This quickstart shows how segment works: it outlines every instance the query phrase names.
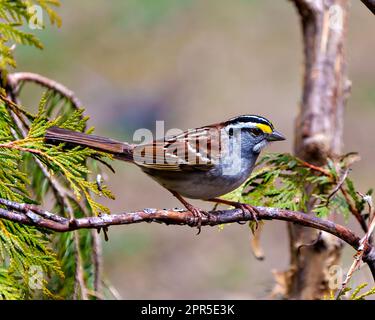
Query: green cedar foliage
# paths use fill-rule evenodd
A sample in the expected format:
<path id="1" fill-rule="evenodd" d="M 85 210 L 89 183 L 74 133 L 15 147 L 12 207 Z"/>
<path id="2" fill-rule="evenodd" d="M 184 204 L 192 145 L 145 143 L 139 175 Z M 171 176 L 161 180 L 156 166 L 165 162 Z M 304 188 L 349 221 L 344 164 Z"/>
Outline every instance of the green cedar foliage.
<path id="1" fill-rule="evenodd" d="M 100 204 L 94 198 L 94 194 L 114 198 L 105 185 L 99 189 L 94 177 L 88 168 L 87 158 L 102 158 L 105 154 L 85 148 L 64 148 L 64 145 L 49 145 L 44 142 L 44 136 L 47 128 L 54 126 L 80 131 L 84 130 L 87 117 L 82 116 L 83 110 L 78 109 L 65 112 L 60 108 L 60 115 L 53 119 L 48 119 L 47 114 L 53 104 L 53 100 L 47 93 L 41 100 L 37 114 L 32 115 L 32 120 L 26 137 L 15 139 L 12 133 L 18 129 L 10 116 L 9 101 L 3 97 L 0 101 L 0 180 L 0 197 L 23 203 L 42 203 L 42 199 L 49 198 L 53 205 L 50 209 L 63 215 L 78 217 L 98 214 L 102 212 L 109 213 L 107 208 Z M 0 296 L 5 299 L 52 297 L 72 298 L 76 282 L 77 254 L 81 260 L 87 287 L 92 290 L 93 277 L 94 273 L 91 252 L 92 232 L 85 230 L 79 232 L 79 240 L 74 238 L 74 233 L 58 234 L 54 235 L 34 227 L 20 225 L 9 221 L 0 220 L 0 286 L 8 287 L 12 282 L 12 290 L 0 290 Z M 30 279 L 33 270 L 39 270 L 43 276 L 42 287 L 38 286 L 36 291 Z M 58 194 L 51 183 L 57 184 L 64 189 L 67 195 Z M 54 180 L 48 179 L 36 160 L 41 163 Z"/>
<path id="2" fill-rule="evenodd" d="M 239 188 L 233 192 L 226 195 L 225 198 L 258 206 L 265 206 L 274 207 L 296 211 L 311 211 L 316 213 L 320 217 L 327 217 L 329 213 L 336 212 L 343 215 L 347 221 L 352 210 L 357 210 L 359 214 L 365 218 L 365 202 L 362 198 L 358 196 L 353 183 L 344 173 L 349 170 L 352 163 L 358 160 L 358 155 L 351 153 L 334 160 L 330 159 L 324 167 L 315 167 L 290 154 L 266 154 L 258 163 L 258 169 L 254 171 L 250 178 Z M 371 194 L 373 190 L 369 190 L 366 194 Z M 334 190 L 339 186 L 341 186 L 338 190 Z M 341 181 L 343 177 L 345 180 Z"/>
<path id="3" fill-rule="evenodd" d="M 327 299 L 325 300 L 340 300 L 344 299 L 355 300 L 365 300 L 365 298 L 375 294 L 375 287 L 367 291 L 363 292 L 361 291 L 369 285 L 365 283 L 359 285 L 357 287 L 353 289 L 349 287 L 347 287 L 343 290 L 335 297 L 334 292 L 332 291 L 330 296 L 325 298 Z"/>
<path id="4" fill-rule="evenodd" d="M 114 197 L 105 185 L 99 188 L 95 181 L 96 163 L 90 159 L 104 159 L 105 154 L 85 148 L 67 148 L 63 145 L 47 145 L 43 138 L 48 127 L 57 126 L 83 132 L 91 132 L 86 127 L 87 117 L 69 99 L 50 89 L 41 98 L 37 113 L 33 114 L 19 104 L 10 100 L 6 81 L 8 69 L 16 67 L 13 51 L 16 44 L 30 45 L 42 49 L 42 43 L 25 27 L 31 20 L 38 25 L 42 21 L 35 21 L 33 5 L 38 5 L 48 14 L 51 24 L 61 25 L 60 19 L 52 8 L 59 6 L 58 0 L 0 0 L 0 73 L 3 87 L 0 92 L 0 198 L 25 203 L 50 204 L 50 210 L 68 217 L 80 217 L 109 212 L 107 208 L 96 201 L 96 196 Z M 70 298 L 101 297 L 97 290 L 98 278 L 97 262 L 99 253 L 95 244 L 96 230 L 83 230 L 58 234 L 0 219 L 0 299 Z M 352 181 L 345 176 L 355 158 L 352 154 L 330 161 L 323 168 L 316 168 L 289 154 L 268 154 L 260 162 L 260 166 L 242 186 L 224 197 L 246 203 L 303 211 L 312 211 L 322 218 L 333 212 L 342 213 L 347 219 L 350 212 L 366 218 L 364 199 L 358 195 Z M 363 299 L 375 290 L 360 294 L 364 286 L 360 286 L 352 292 L 351 299 Z"/>
<path id="5" fill-rule="evenodd" d="M 30 22 L 43 27 L 42 22 L 36 20 L 35 6 L 39 6 L 41 8 L 48 14 L 51 24 L 61 25 L 61 21 L 59 17 L 52 8 L 60 5 L 58 0 L 0 0 L 0 59 L 0 70 L 6 72 L 8 66 L 16 67 L 16 62 L 13 55 L 13 44 L 19 44 L 30 45 L 40 49 L 44 47 L 43 46 L 39 39 L 30 32 L 26 32 L 22 27 Z"/>
<path id="6" fill-rule="evenodd" d="M 321 218 L 327 218 L 331 213 L 341 214 L 347 222 L 351 214 L 364 220 L 363 224 L 368 224 L 369 215 L 364 198 L 357 192 L 353 182 L 348 176 L 352 164 L 360 159 L 356 153 L 350 153 L 332 160 L 328 159 L 326 166 L 318 167 L 310 164 L 290 154 L 267 154 L 258 162 L 257 167 L 247 181 L 236 190 L 224 196 L 225 199 L 246 203 L 256 206 L 262 206 L 273 207 L 295 211 L 312 212 Z M 361 294 L 360 291 L 368 284 L 363 284 L 354 289 L 346 288 L 337 299 L 342 299 L 344 295 L 349 294 L 349 300 L 361 300 L 375 293 L 375 288 Z M 371 196 L 373 189 L 369 189 L 365 195 Z M 249 227 L 254 232 L 254 223 L 250 222 Z M 330 299 L 335 299 L 333 291 Z"/>
<path id="7" fill-rule="evenodd" d="M 47 145 L 44 140 L 45 130 L 53 125 L 82 132 L 91 132 L 85 128 L 88 118 L 83 115 L 84 110 L 78 108 L 67 98 L 49 89 L 41 98 L 37 113 L 33 114 L 29 112 L 17 102 L 11 101 L 6 82 L 7 68 L 16 66 L 13 54 L 13 44 L 24 44 L 42 48 L 40 41 L 23 27 L 28 23 L 33 13 L 32 8 L 35 4 L 41 6 L 48 15 L 52 24 L 60 25 L 60 20 L 52 8 L 60 4 L 55 0 L 0 0 L 0 71 L 4 86 L 0 91 L 0 197 L 22 203 L 50 204 L 49 210 L 68 217 L 80 217 L 109 212 L 107 208 L 96 201 L 96 196 L 114 197 L 105 185 L 98 187 L 95 177 L 98 168 L 92 159 L 104 158 L 105 154 L 84 148 L 67 148 L 63 145 Z M 95 298 L 100 295 L 96 290 L 98 272 L 97 267 L 98 249 L 95 245 L 97 230 L 84 230 L 62 234 L 55 234 L 39 228 L 21 225 L 7 220 L 0 220 L 0 299 L 71 298 Z"/>

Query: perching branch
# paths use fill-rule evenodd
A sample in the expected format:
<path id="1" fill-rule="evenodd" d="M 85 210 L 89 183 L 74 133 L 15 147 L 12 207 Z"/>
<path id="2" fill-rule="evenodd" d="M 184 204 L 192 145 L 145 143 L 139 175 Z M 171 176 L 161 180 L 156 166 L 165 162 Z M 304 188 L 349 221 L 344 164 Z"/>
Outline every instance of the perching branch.
<path id="1" fill-rule="evenodd" d="M 193 214 L 189 211 L 177 209 L 172 210 L 150 209 L 145 209 L 133 212 L 125 212 L 118 214 L 105 215 L 94 217 L 75 218 L 69 219 L 44 210 L 36 206 L 27 204 L 21 204 L 0 198 L 0 203 L 8 208 L 8 210 L 0 208 L 0 218 L 23 224 L 39 227 L 59 232 L 66 232 L 81 229 L 97 229 L 114 225 L 118 225 L 131 224 L 145 222 L 153 222 L 176 225 L 187 225 L 192 227 L 196 226 Z M 351 230 L 341 225 L 309 215 L 304 213 L 274 208 L 260 207 L 255 207 L 259 213 L 257 217 L 260 220 L 282 220 L 328 232 L 344 241 L 357 250 L 360 244 L 360 238 Z M 208 216 L 202 219 L 202 226 L 213 226 L 223 224 L 245 221 L 252 221 L 254 217 L 249 213 L 244 213 L 238 209 L 226 210 L 210 211 Z M 369 245 L 363 259 L 369 266 L 371 270 L 375 270 L 375 258 L 373 254 L 373 247 Z"/>
<path id="2" fill-rule="evenodd" d="M 5 219 L 24 224 L 31 225 L 48 229 L 58 232 L 66 232 L 81 229 L 101 228 L 116 225 L 130 224 L 144 222 L 153 222 L 177 225 L 188 225 L 194 228 L 195 224 L 194 216 L 190 211 L 179 209 L 152 209 L 148 208 L 133 212 L 124 212 L 124 213 L 81 218 L 73 218 L 69 219 L 44 210 L 34 205 L 19 203 L 0 198 L 0 204 L 5 206 L 10 210 L 0 209 L 0 217 Z M 300 212 L 286 210 L 282 209 L 265 207 L 255 207 L 259 212 L 257 218 L 261 220 L 280 220 L 292 222 L 301 225 L 318 229 L 333 234 L 349 244 L 356 250 L 359 245 L 360 238 L 354 234 L 351 230 L 341 225 Z M 234 209 L 230 210 L 222 210 L 210 211 L 208 216 L 202 216 L 202 226 L 213 226 L 223 224 L 245 221 L 252 221 L 254 217 L 249 213 L 244 213 L 239 209 Z"/>

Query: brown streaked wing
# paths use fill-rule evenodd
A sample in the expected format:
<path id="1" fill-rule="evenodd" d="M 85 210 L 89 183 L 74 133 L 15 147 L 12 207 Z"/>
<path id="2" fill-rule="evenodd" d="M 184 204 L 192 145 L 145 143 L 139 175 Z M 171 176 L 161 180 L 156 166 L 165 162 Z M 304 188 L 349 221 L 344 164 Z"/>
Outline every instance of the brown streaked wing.
<path id="1" fill-rule="evenodd" d="M 185 171 L 200 170 L 205 171 L 210 169 L 218 162 L 221 150 L 220 137 L 220 130 L 215 129 L 215 127 L 204 127 L 186 131 L 179 135 L 166 137 L 162 140 L 156 140 L 149 144 L 138 145 L 134 150 L 133 156 L 136 163 L 141 167 L 146 167 L 158 170 L 181 171 Z"/>

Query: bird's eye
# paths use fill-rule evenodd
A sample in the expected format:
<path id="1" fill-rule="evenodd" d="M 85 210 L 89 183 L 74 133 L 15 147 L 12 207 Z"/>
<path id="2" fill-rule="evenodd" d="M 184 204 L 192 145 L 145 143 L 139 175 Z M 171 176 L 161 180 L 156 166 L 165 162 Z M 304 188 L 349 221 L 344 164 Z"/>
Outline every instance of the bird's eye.
<path id="1" fill-rule="evenodd" d="M 249 130 L 251 134 L 255 137 L 260 136 L 263 132 L 261 129 L 257 128 L 252 128 Z"/>

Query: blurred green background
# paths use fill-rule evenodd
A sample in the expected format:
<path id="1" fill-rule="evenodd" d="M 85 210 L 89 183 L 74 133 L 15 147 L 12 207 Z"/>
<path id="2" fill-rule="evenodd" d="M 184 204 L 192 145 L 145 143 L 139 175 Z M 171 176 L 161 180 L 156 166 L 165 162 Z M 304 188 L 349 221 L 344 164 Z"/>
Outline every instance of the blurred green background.
<path id="1" fill-rule="evenodd" d="M 166 120 L 166 129 L 175 128 L 187 129 L 223 120 L 238 114 L 251 113 L 260 114 L 270 119 L 279 130 L 289 137 L 288 141 L 271 146 L 267 151 L 292 152 L 293 138 L 293 125 L 301 92 L 302 68 L 302 47 L 298 14 L 290 1 L 282 0 L 234 0 L 230 1 L 210 0 L 62 0 L 62 6 L 59 10 L 64 25 L 59 29 L 49 27 L 36 32 L 46 46 L 44 51 L 19 46 L 16 51 L 19 71 L 33 71 L 57 80 L 71 88 L 83 102 L 98 134 L 129 141 L 135 128 L 155 128 L 155 120 Z M 252 256 L 249 245 L 250 236 L 248 227 L 234 224 L 220 230 L 216 227 L 203 229 L 201 235 L 195 236 L 197 230 L 185 227 L 144 224 L 110 228 L 110 241 L 104 244 L 104 273 L 124 299 L 158 298 L 162 299 L 181 298 L 229 298 L 234 299 L 267 298 L 274 285 L 272 270 L 282 270 L 288 267 L 288 241 L 285 222 L 266 222 L 262 238 L 266 259 L 260 263 Z M 375 185 L 373 160 L 375 155 L 375 140 L 373 134 L 375 110 L 375 38 L 370 35 L 375 28 L 375 17 L 357 0 L 352 0 L 348 36 L 348 52 L 349 72 L 353 87 L 345 117 L 345 151 L 359 151 L 363 160 L 353 168 L 353 177 L 363 192 Z M 151 207 L 167 208 L 181 206 L 175 198 L 132 165 L 115 162 L 116 174 L 105 171 L 105 180 L 117 196 L 115 201 L 104 201 L 114 212 Z M 369 272 L 365 268 L 354 276 L 354 282 L 371 281 Z M 344 272 L 349 266 L 354 252 L 348 248 L 344 251 Z M 40 94 L 33 86 L 27 105 L 38 101 Z M 204 202 L 194 202 L 203 208 L 210 208 Z"/>

